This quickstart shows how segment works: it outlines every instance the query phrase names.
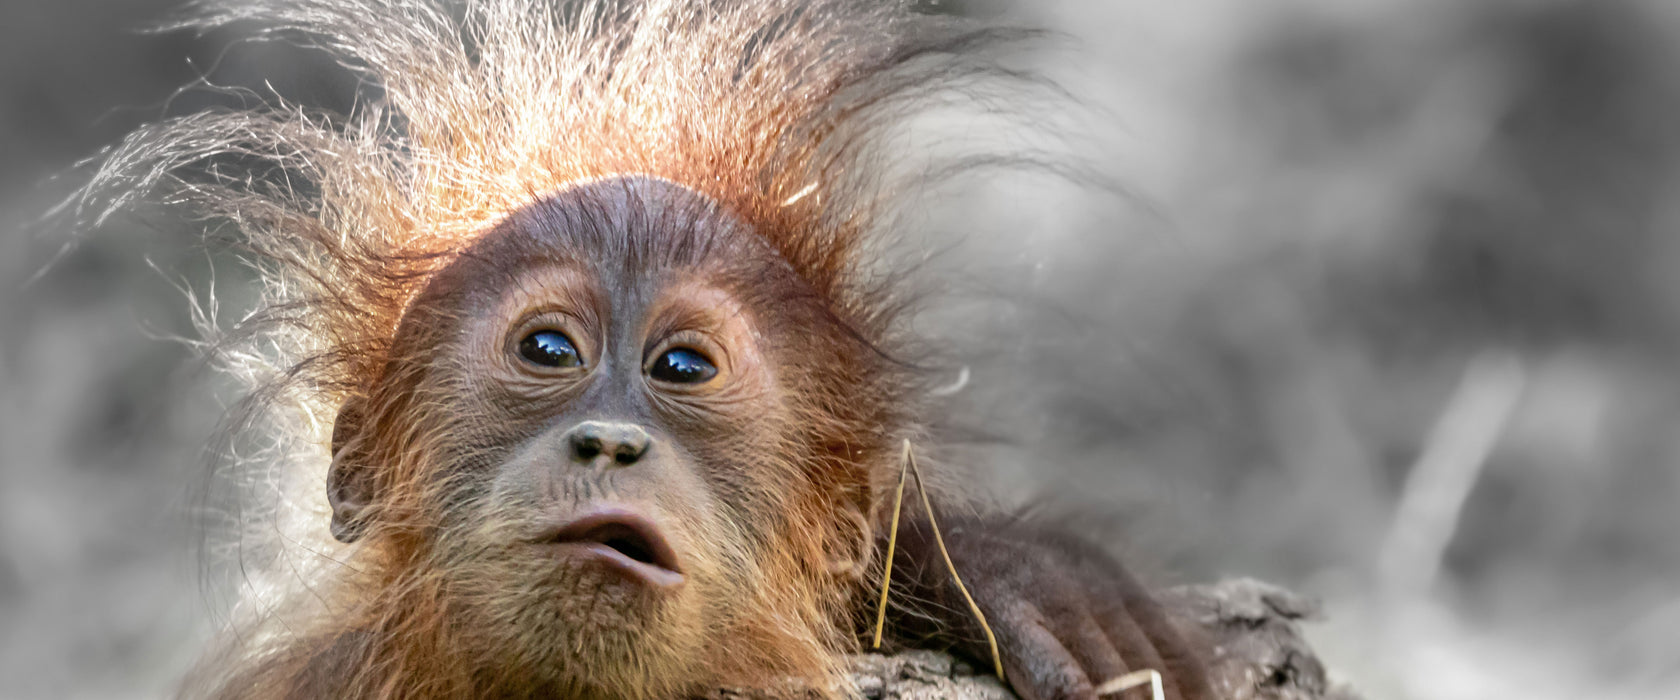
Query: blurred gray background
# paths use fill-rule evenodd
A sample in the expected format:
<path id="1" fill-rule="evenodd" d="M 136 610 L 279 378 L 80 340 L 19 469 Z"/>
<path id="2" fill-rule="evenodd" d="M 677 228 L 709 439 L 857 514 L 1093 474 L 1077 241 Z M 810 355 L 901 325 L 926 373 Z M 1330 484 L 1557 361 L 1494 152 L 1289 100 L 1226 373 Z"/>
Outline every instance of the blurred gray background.
<path id="1" fill-rule="evenodd" d="M 1099 135 L 1080 152 L 1128 185 L 1128 198 L 1013 177 L 974 182 L 934 204 L 929 230 L 963 243 L 931 267 L 954 270 L 939 323 L 962 342 L 972 375 L 954 400 L 977 430 L 1008 434 L 1009 444 L 953 453 L 995 471 L 1006 499 L 1056 500 L 1103 516 L 1158 583 L 1252 574 L 1324 597 L 1330 617 L 1313 634 L 1330 664 L 1373 699 L 1680 697 L 1680 192 L 1680 4 L 1661 0 L 1053 0 L 1024 7 L 974 0 L 955 10 L 1018 15 L 1068 33 L 1075 41 L 1031 58 L 1093 107 L 1079 124 Z M 233 388 L 193 361 L 186 289 L 217 292 L 230 318 L 251 300 L 243 270 L 168 216 L 140 214 L 106 226 L 48 267 L 66 233 L 29 224 L 77 184 L 74 163 L 147 120 L 240 102 L 216 91 L 177 89 L 200 78 L 345 110 L 355 84 L 314 52 L 221 35 L 139 34 L 176 0 L 3 0 L 0 20 L 0 697 L 153 697 L 163 694 L 205 641 L 224 602 L 199 564 L 208 441 Z"/>

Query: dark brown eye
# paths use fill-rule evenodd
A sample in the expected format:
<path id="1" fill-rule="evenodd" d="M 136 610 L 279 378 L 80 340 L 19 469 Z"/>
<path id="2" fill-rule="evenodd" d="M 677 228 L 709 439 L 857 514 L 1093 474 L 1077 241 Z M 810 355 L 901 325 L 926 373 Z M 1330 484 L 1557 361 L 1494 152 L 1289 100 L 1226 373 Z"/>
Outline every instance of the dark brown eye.
<path id="1" fill-rule="evenodd" d="M 705 382 L 717 375 L 718 369 L 705 357 L 696 351 L 686 348 L 675 348 L 666 352 L 655 361 L 649 370 L 650 377 L 665 382 L 683 384 L 693 384 Z"/>
<path id="2" fill-rule="evenodd" d="M 569 338 L 560 332 L 552 330 L 539 330 L 531 333 L 519 342 L 518 352 L 526 361 L 542 367 L 559 368 L 577 367 L 583 365 L 581 356 Z"/>

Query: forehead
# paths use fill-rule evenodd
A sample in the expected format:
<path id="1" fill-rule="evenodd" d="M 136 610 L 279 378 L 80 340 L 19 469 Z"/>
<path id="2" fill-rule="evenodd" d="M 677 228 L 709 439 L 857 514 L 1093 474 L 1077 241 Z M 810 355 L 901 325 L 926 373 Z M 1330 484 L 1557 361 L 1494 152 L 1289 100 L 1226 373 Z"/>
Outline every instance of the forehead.
<path id="1" fill-rule="evenodd" d="M 671 277 L 673 271 L 718 269 L 775 256 L 744 221 L 705 196 L 680 185 L 648 176 L 613 177 L 574 186 L 521 208 L 483 236 L 434 277 L 421 298 L 491 295 L 537 267 L 560 266 L 583 273 L 608 290 L 635 291 Z"/>

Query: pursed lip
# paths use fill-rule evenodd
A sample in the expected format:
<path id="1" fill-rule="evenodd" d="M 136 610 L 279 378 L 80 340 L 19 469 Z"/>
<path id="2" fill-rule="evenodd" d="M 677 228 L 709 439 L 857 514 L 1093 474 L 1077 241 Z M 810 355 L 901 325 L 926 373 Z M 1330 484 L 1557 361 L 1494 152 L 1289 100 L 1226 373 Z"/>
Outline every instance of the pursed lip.
<path id="1" fill-rule="evenodd" d="M 598 507 L 561 519 L 541 529 L 531 543 L 549 550 L 559 557 L 581 557 L 595 560 L 620 573 L 656 588 L 671 588 L 681 585 L 685 579 L 679 559 L 664 534 L 654 522 L 634 509 L 617 505 Z"/>

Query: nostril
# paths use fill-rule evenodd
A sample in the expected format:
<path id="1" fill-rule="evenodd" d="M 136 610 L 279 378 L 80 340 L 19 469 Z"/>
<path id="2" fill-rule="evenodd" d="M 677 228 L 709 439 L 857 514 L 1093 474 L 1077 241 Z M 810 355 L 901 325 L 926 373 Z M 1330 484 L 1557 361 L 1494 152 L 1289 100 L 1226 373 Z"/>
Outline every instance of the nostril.
<path id="1" fill-rule="evenodd" d="M 599 441 L 587 440 L 577 440 L 573 442 L 573 448 L 574 454 L 579 461 L 588 461 L 593 459 L 601 453 Z"/>
<path id="2" fill-rule="evenodd" d="M 621 465 L 628 465 L 637 462 L 647 451 L 651 443 L 651 438 L 647 432 L 638 426 L 626 426 L 626 430 L 620 436 L 614 455 L 615 461 Z"/>

